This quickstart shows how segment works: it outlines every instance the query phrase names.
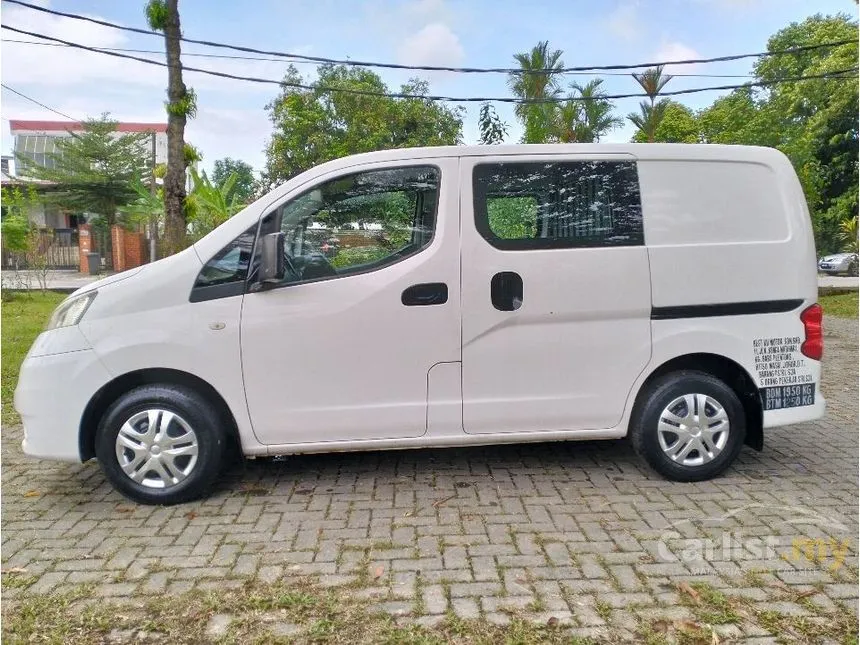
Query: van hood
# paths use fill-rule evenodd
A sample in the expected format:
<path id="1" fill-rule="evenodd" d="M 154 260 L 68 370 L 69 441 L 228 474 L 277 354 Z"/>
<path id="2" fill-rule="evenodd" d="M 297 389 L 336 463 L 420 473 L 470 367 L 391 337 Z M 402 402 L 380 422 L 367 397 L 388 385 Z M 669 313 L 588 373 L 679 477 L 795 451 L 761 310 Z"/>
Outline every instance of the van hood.
<path id="1" fill-rule="evenodd" d="M 144 270 L 146 265 L 134 268 L 112 275 L 106 277 L 91 283 L 80 288 L 73 292 L 70 297 L 82 294 L 132 277 Z"/>

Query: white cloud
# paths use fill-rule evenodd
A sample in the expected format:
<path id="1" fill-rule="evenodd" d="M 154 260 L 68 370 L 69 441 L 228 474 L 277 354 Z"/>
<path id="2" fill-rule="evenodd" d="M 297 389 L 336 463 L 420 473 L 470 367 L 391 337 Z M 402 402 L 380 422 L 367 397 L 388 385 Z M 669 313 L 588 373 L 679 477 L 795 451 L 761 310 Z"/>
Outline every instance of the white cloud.
<path id="1" fill-rule="evenodd" d="M 655 62 L 664 61 L 697 59 L 703 57 L 698 51 L 691 47 L 680 42 L 665 41 L 661 45 L 655 52 L 652 57 Z M 686 74 L 695 73 L 699 70 L 700 64 L 692 64 L 670 65 L 665 68 L 664 73 L 671 74 Z"/>
<path id="2" fill-rule="evenodd" d="M 617 6 L 609 15 L 607 19 L 606 26 L 610 34 L 624 41 L 633 41 L 638 39 L 641 34 L 641 21 L 638 11 L 638 3 L 628 3 Z"/>
<path id="3" fill-rule="evenodd" d="M 204 154 L 202 166 L 206 169 L 211 169 L 216 160 L 227 156 L 244 160 L 252 165 L 257 173 L 263 169 L 265 158 L 264 149 L 272 130 L 271 124 L 264 109 L 214 108 L 201 107 L 196 118 L 188 121 L 186 132 L 187 139 L 199 148 Z"/>
<path id="4" fill-rule="evenodd" d="M 405 38 L 398 50 L 398 62 L 411 65 L 459 66 L 465 58 L 464 50 L 457 35 L 445 24 L 435 22 L 425 26 L 420 30 Z"/>
<path id="5" fill-rule="evenodd" d="M 404 11 L 407 17 L 413 17 L 422 22 L 433 21 L 439 21 L 448 22 L 452 18 L 450 10 L 446 3 L 446 0 L 417 0 L 405 6 Z"/>

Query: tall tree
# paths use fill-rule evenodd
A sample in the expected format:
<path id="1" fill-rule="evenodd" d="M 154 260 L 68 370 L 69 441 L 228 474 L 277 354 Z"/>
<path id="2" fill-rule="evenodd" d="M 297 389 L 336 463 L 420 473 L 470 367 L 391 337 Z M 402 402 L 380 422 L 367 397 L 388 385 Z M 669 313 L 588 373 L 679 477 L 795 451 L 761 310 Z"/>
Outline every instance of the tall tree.
<path id="1" fill-rule="evenodd" d="M 656 141 L 656 134 L 665 113 L 669 105 L 668 99 L 663 99 L 652 104 L 647 101 L 640 102 L 640 113 L 629 113 L 627 117 L 637 128 L 638 130 L 634 136 L 634 140 L 643 140 L 646 142 L 652 142 Z"/>
<path id="2" fill-rule="evenodd" d="M 654 133 L 654 141 L 661 142 L 688 143 L 696 143 L 700 141 L 700 126 L 695 112 L 689 108 L 675 101 L 665 99 L 660 103 L 665 102 L 660 118 Z M 640 128 L 634 136 L 632 141 L 639 142 L 646 141 L 646 129 Z"/>
<path id="3" fill-rule="evenodd" d="M 824 252 L 841 249 L 839 223 L 858 214 L 858 89 L 856 73 L 850 73 L 847 80 L 837 78 L 775 84 L 759 92 L 760 101 L 775 123 L 779 134 L 778 147 L 789 156 L 797 169 L 810 207 L 816 215 L 813 220 L 818 244 Z M 768 51 L 845 40 L 855 41 L 843 46 L 806 51 L 796 54 L 761 58 L 754 66 L 756 76 L 766 81 L 795 76 L 819 74 L 857 68 L 858 63 L 857 22 L 847 15 L 825 16 L 817 14 L 797 23 L 792 23 L 772 36 L 768 42 Z"/>
<path id="4" fill-rule="evenodd" d="M 461 142 L 462 110 L 422 98 L 405 99 L 330 91 L 325 88 L 339 88 L 369 91 L 382 94 L 391 93 L 380 77 L 370 70 L 342 66 L 328 65 L 318 68 L 318 79 L 312 83 L 304 80 L 292 65 L 285 76 L 280 94 L 266 106 L 274 131 L 266 150 L 267 160 L 261 183 L 264 189 L 286 180 L 322 162 L 356 153 L 395 148 L 440 145 L 453 145 Z M 423 96 L 429 93 L 428 83 L 413 79 L 401 87 L 401 93 Z M 312 84 L 311 90 L 296 89 L 288 84 Z"/>
<path id="5" fill-rule="evenodd" d="M 215 161 L 211 181 L 216 186 L 223 186 L 234 173 L 236 177 L 230 190 L 226 196 L 227 201 L 232 200 L 234 196 L 239 203 L 244 204 L 250 203 L 254 190 L 255 179 L 252 166 L 244 161 L 228 157 Z"/>
<path id="6" fill-rule="evenodd" d="M 17 158 L 21 175 L 55 183 L 56 189 L 44 192 L 46 198 L 74 212 L 97 214 L 109 225 L 116 223 L 118 210 L 137 199 L 134 185 L 149 173 L 148 163 L 150 159 L 148 143 L 150 134 L 145 132 L 121 134 L 116 133 L 117 123 L 104 114 L 101 119 L 84 121 L 84 132 L 70 132 L 70 136 L 58 138 L 56 142 L 56 152 L 45 154 L 49 163 L 43 166 L 35 163 L 29 157 L 19 154 Z"/>
<path id="7" fill-rule="evenodd" d="M 800 179 L 811 212 L 817 247 L 820 254 L 842 250 L 844 243 L 840 234 L 840 224 L 858 214 L 858 105 L 858 87 L 855 72 L 847 77 L 776 83 L 766 88 L 737 90 L 716 100 L 711 106 L 701 111 L 698 119 L 704 141 L 718 143 L 730 143 L 776 147 L 789 157 Z M 767 49 L 772 52 L 799 46 L 814 45 L 843 40 L 856 40 L 845 45 L 763 57 L 754 66 L 755 80 L 772 81 L 798 76 L 809 76 L 856 68 L 858 63 L 857 22 L 848 15 L 824 16 L 817 14 L 799 23 L 792 23 L 769 38 Z"/>
<path id="8" fill-rule="evenodd" d="M 698 113 L 697 118 L 703 142 L 709 143 L 777 146 L 779 142 L 777 130 L 771 114 L 763 109 L 757 102 L 751 88 L 741 88 L 717 99 L 709 106 Z"/>
<path id="9" fill-rule="evenodd" d="M 514 113 L 524 126 L 523 143 L 542 143 L 552 140 L 557 106 L 553 103 L 540 101 L 559 97 L 561 93 L 559 82 L 560 75 L 558 71 L 563 65 L 561 50 L 550 50 L 548 41 L 541 41 L 528 52 L 514 54 L 514 59 L 523 71 L 509 74 L 508 85 L 514 95 L 520 99 L 538 101 L 534 103 L 518 103 Z"/>
<path id="10" fill-rule="evenodd" d="M 196 114 L 196 96 L 193 90 L 185 86 L 182 76 L 181 53 L 181 27 L 177 0 L 150 0 L 146 6 L 146 15 L 150 28 L 164 33 L 168 75 L 168 83 L 166 108 L 168 115 L 168 158 L 163 187 L 165 204 L 166 224 L 164 251 L 168 254 L 175 253 L 187 246 L 186 234 L 187 228 L 185 206 L 186 192 L 185 188 L 187 164 L 184 137 L 186 120 Z"/>
<path id="11" fill-rule="evenodd" d="M 628 119 L 644 133 L 646 141 L 651 142 L 655 141 L 656 131 L 665 113 L 667 106 L 666 101 L 656 101 L 660 92 L 673 77 L 663 74 L 663 65 L 647 69 L 640 73 L 632 73 L 633 77 L 642 88 L 649 99 L 640 103 L 640 114 L 632 113 L 628 115 Z"/>
<path id="12" fill-rule="evenodd" d="M 623 123 L 622 119 L 613 114 L 613 105 L 611 101 L 605 98 L 606 93 L 601 90 L 602 79 L 593 79 L 583 86 L 575 82 L 571 84 L 572 94 L 570 100 L 563 103 L 557 112 L 557 139 L 561 142 L 581 142 L 586 143 L 599 142 L 600 138 L 613 129 Z"/>
<path id="13" fill-rule="evenodd" d="M 507 124 L 502 121 L 491 104 L 488 102 L 482 104 L 480 111 L 479 117 L 480 143 L 486 145 L 502 144 L 507 133 Z"/>

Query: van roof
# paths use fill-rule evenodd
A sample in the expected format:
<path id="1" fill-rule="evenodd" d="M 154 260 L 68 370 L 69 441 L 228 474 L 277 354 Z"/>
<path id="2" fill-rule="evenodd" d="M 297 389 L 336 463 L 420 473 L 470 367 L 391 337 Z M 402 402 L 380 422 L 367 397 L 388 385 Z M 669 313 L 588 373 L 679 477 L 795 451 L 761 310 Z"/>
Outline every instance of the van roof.
<path id="1" fill-rule="evenodd" d="M 598 144 L 540 144 L 448 146 L 403 148 L 358 154 L 343 158 L 353 163 L 357 161 L 364 162 L 445 157 L 510 156 L 551 154 L 590 155 L 629 155 L 638 159 L 747 161 L 767 163 L 773 163 L 776 157 L 782 157 L 782 153 L 773 148 L 735 145 L 671 143 L 628 143 Z"/>

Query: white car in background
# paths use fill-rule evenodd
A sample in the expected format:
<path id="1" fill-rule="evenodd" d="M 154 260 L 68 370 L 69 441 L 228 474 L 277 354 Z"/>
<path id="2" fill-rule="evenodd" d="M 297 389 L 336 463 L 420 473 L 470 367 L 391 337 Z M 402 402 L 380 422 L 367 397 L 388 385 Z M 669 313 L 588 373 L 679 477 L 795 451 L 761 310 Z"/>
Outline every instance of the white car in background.
<path id="1" fill-rule="evenodd" d="M 830 275 L 843 274 L 854 276 L 858 276 L 858 254 L 854 253 L 841 253 L 826 256 L 820 259 L 818 265 L 819 271 Z"/>

